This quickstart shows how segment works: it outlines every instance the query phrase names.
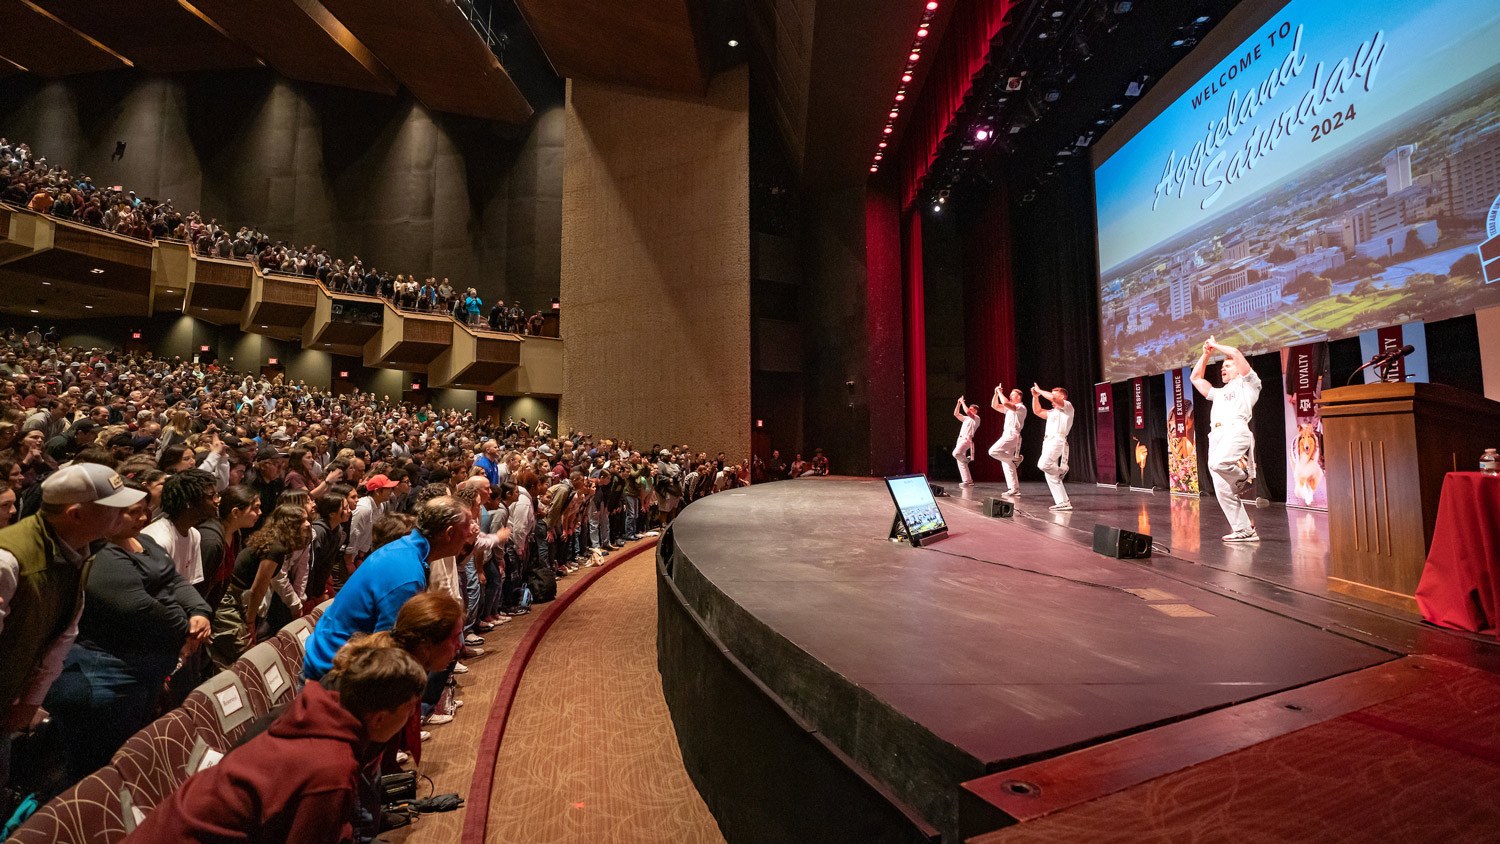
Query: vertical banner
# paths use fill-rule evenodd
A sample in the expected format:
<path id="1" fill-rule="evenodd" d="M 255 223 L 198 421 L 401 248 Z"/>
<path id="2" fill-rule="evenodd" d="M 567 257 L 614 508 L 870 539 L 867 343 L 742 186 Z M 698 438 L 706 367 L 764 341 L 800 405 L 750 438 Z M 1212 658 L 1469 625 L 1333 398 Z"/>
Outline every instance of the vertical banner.
<path id="1" fill-rule="evenodd" d="M 1188 367 L 1165 372 L 1166 388 L 1165 392 L 1168 446 L 1168 463 L 1169 489 L 1171 493 L 1196 496 L 1201 494 L 1196 443 L 1192 387 Z"/>
<path id="2" fill-rule="evenodd" d="M 1410 344 L 1415 348 L 1411 354 L 1398 359 L 1388 368 L 1386 380 L 1394 383 L 1415 382 L 1425 383 L 1430 382 L 1424 322 L 1419 321 L 1362 332 L 1359 337 L 1363 359 L 1368 360 L 1379 354 L 1395 352 Z M 1364 369 L 1363 376 L 1365 384 L 1376 383 L 1380 378 L 1374 367 Z"/>
<path id="3" fill-rule="evenodd" d="M 1322 389 L 1327 380 L 1329 365 L 1328 349 L 1326 340 L 1282 349 L 1284 392 L 1289 406 L 1285 415 L 1288 453 L 1287 474 L 1287 505 L 1293 507 L 1327 510 L 1327 496 L 1323 452 L 1323 433 L 1319 405 Z"/>
<path id="4" fill-rule="evenodd" d="M 1114 413 L 1111 383 L 1105 382 L 1094 385 L 1094 405 L 1096 417 L 1096 478 L 1099 485 L 1114 486 L 1117 482 Z"/>
<path id="5" fill-rule="evenodd" d="M 1144 376 L 1131 379 L 1132 418 L 1131 433 L 1132 453 L 1130 487 L 1140 489 L 1150 489 L 1146 479 L 1146 466 L 1149 453 L 1149 437 L 1146 427 L 1146 388 Z"/>

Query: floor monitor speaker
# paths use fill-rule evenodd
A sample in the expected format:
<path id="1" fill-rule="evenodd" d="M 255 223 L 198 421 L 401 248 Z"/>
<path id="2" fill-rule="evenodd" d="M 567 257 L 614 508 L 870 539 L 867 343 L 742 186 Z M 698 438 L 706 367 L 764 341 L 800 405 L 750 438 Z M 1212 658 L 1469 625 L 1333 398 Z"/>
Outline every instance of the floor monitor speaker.
<path id="1" fill-rule="evenodd" d="M 1002 499 L 990 497 L 985 499 L 984 510 L 986 516 L 997 518 L 1012 518 L 1014 513 L 1014 505 L 1012 502 Z"/>
<path id="2" fill-rule="evenodd" d="M 943 487 L 929 482 L 930 492 L 934 498 L 945 496 L 945 492 Z"/>
<path id="3" fill-rule="evenodd" d="M 1093 542 L 1094 552 L 1107 556 L 1122 559 L 1142 559 L 1151 557 L 1152 547 L 1151 536 L 1097 523 L 1094 527 Z"/>

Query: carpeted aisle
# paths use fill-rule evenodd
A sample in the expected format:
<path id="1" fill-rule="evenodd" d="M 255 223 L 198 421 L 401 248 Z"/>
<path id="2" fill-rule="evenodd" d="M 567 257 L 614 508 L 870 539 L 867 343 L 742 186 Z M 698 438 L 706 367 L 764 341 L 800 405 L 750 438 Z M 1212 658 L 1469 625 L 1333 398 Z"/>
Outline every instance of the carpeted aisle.
<path id="1" fill-rule="evenodd" d="M 605 574 L 560 616 L 538 647 L 520 683 L 497 763 L 486 840 L 497 842 L 673 842 L 677 844 L 723 841 L 715 822 L 684 770 L 657 675 L 654 554 L 645 552 Z"/>
<path id="2" fill-rule="evenodd" d="M 467 795 L 476 765 L 476 754 L 497 689 L 515 651 L 528 630 L 540 617 L 545 605 L 541 605 L 533 612 L 484 634 L 486 654 L 465 661 L 471 672 L 458 676 L 459 696 L 465 703 L 451 723 L 427 728 L 434 736 L 424 746 L 419 773 L 432 780 L 419 779 L 419 795 L 426 798 L 431 792 Z M 379 838 L 389 844 L 444 844 L 459 841 L 467 809 L 452 812 L 428 814 L 420 817 L 414 825 L 383 833 Z M 581 572 L 558 581 L 559 596 L 579 585 L 583 576 Z"/>

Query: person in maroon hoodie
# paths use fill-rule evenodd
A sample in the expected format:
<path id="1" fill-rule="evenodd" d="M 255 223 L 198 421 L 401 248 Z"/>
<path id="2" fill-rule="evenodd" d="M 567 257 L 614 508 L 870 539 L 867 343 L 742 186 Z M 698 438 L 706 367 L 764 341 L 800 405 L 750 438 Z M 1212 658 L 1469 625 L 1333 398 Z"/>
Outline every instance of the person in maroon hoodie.
<path id="1" fill-rule="evenodd" d="M 309 682 L 287 710 L 268 730 L 227 755 L 219 764 L 191 776 L 126 838 L 126 842 L 304 842 L 320 844 L 353 841 L 352 817 L 357 798 L 356 778 L 366 761 L 405 726 L 427 683 L 426 671 L 408 652 L 393 646 L 359 647 L 318 682 Z"/>

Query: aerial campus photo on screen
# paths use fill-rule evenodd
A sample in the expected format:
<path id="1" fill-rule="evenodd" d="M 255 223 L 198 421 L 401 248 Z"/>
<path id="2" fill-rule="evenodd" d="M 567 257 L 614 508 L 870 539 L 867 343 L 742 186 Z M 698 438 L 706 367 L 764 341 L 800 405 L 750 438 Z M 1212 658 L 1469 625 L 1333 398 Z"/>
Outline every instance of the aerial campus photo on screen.
<path id="1" fill-rule="evenodd" d="M 1500 263 L 1481 264 L 1481 247 L 1496 237 L 1494 208 L 1500 207 L 1500 65 L 1493 64 L 1500 50 L 1488 52 L 1487 69 L 1457 82 L 1441 79 L 1443 59 L 1430 55 L 1402 64 L 1390 59 L 1417 43 L 1398 31 L 1381 35 L 1388 73 L 1410 67 L 1408 79 L 1382 79 L 1381 97 L 1348 97 L 1300 126 L 1292 163 L 1312 162 L 1266 186 L 1249 174 L 1230 208 L 1199 210 L 1207 192 L 1189 196 L 1190 208 L 1169 210 L 1163 225 L 1177 234 L 1121 261 L 1128 231 L 1149 240 L 1151 204 L 1163 202 L 1136 176 L 1120 176 L 1114 186 L 1107 162 L 1096 175 L 1100 200 L 1100 313 L 1106 377 L 1110 380 L 1165 371 L 1191 361 L 1209 334 L 1257 354 L 1311 339 L 1348 337 L 1364 330 L 1418 319 L 1439 320 L 1500 302 Z M 1359 135 L 1346 131 L 1377 110 L 1405 109 Z M 1133 208 L 1136 219 L 1117 225 L 1105 215 Z M 1492 10 L 1479 29 L 1494 31 L 1497 18 Z M 1179 143 L 1168 134 L 1155 146 L 1163 159 L 1162 146 Z M 1355 139 L 1332 149 L 1339 133 Z M 1139 135 L 1120 150 L 1144 141 Z M 1473 29 L 1456 38 L 1473 39 Z"/>

